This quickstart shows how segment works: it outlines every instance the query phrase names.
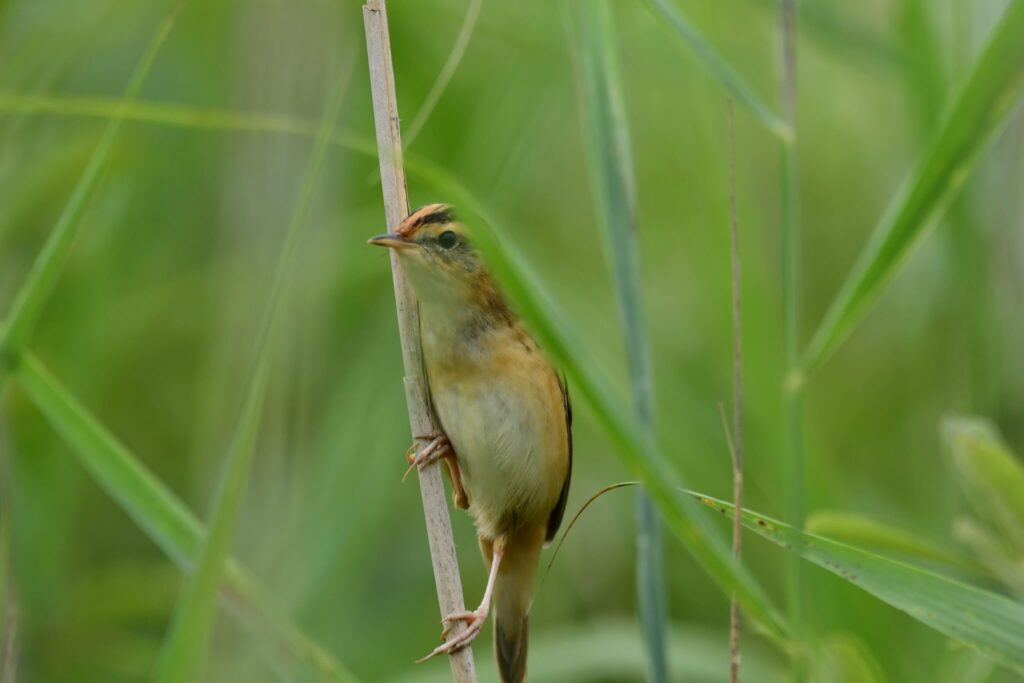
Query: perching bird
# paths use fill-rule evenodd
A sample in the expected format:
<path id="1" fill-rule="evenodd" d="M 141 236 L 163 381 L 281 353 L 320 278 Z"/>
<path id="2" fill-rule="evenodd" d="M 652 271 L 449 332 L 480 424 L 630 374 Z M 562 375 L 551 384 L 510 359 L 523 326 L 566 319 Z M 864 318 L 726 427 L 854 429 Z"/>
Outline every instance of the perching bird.
<path id="1" fill-rule="evenodd" d="M 562 520 L 570 482 L 572 451 L 570 402 L 566 387 L 516 314 L 511 310 L 471 244 L 465 230 L 446 205 L 432 204 L 413 212 L 394 232 L 372 238 L 369 243 L 395 249 L 418 300 L 422 346 L 431 403 L 443 433 L 424 436 L 432 440 L 411 463 L 419 466 L 442 457 L 447 463 L 457 506 L 469 510 L 474 519 L 482 553 L 489 567 L 489 579 L 479 609 L 447 616 L 444 637 L 456 620 L 467 621 L 466 632 L 438 647 L 432 654 L 449 653 L 469 644 L 478 635 L 493 603 L 495 652 L 503 683 L 525 681 L 528 627 L 533 583 L 542 547 L 554 537 Z"/>

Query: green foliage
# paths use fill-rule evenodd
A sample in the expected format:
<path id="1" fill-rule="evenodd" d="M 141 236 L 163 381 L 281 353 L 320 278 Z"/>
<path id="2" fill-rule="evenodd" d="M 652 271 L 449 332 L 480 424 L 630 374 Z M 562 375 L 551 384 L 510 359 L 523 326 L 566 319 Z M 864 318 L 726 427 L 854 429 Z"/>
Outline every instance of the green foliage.
<path id="1" fill-rule="evenodd" d="M 120 102 L 110 118 L 90 159 L 31 270 L 15 296 L 7 317 L 0 326 L 0 361 L 6 356 L 15 355 L 21 351 L 38 320 L 46 302 L 55 285 L 86 208 L 93 195 L 119 132 L 128 106 L 136 98 L 152 68 L 159 52 L 170 33 L 181 7 L 180 2 L 161 22 L 134 70 Z"/>
<path id="2" fill-rule="evenodd" d="M 239 512 L 255 452 L 259 424 L 263 409 L 270 370 L 273 337 L 279 316 L 280 301 L 293 265 L 291 261 L 299 231 L 307 215 L 310 202 L 320 177 L 329 134 L 336 122 L 343 91 L 339 91 L 325 113 L 288 228 L 256 339 L 253 368 L 243 405 L 227 455 L 225 469 L 214 503 L 209 532 L 199 550 L 195 573 L 182 598 L 166 643 L 157 678 L 162 683 L 186 683 L 200 677 L 215 617 L 218 595 L 235 534 Z"/>
<path id="3" fill-rule="evenodd" d="M 896 195 L 815 333 L 803 360 L 803 374 L 810 375 L 827 359 L 860 321 L 895 276 L 921 238 L 942 214 L 969 176 L 986 144 L 1002 128 L 1018 101 L 1024 81 L 1024 2 L 1013 0 L 1007 7 L 964 86 L 951 105 L 949 112 L 917 167 Z"/>
<path id="4" fill-rule="evenodd" d="M 347 90 L 294 255 L 293 282 L 282 294 L 254 456 L 218 603 L 233 617 L 216 621 L 204 680 L 352 681 L 446 680 L 447 662 L 411 663 L 436 642 L 438 614 L 415 486 L 399 484 L 408 439 L 387 263 L 364 241 L 382 225 L 360 12 L 344 3 L 190 3 L 183 9 L 138 92 L 127 92 L 167 4 L 14 0 L 0 9 L 0 303 L 7 321 L 21 300 L 26 344 L 3 358 L 11 378 L 0 405 L 0 556 L 7 557 L 1 623 L 16 609 L 18 681 L 124 683 L 151 678 L 173 615 L 177 581 L 190 582 L 207 531 L 193 511 L 211 509 L 252 373 L 251 352 L 319 124 L 324 92 Z M 1020 677 L 828 573 L 805 570 L 810 642 L 794 644 L 776 615 L 789 555 L 747 543 L 745 572 L 730 562 L 717 518 L 674 489 L 683 479 L 698 491 L 727 492 L 730 466 L 716 406 L 729 395 L 729 292 L 723 101 L 722 73 L 681 51 L 665 28 L 686 39 L 652 2 L 613 4 L 621 104 L 628 118 L 634 174 L 638 294 L 645 304 L 658 432 L 654 438 L 632 411 L 616 281 L 602 252 L 604 212 L 590 182 L 600 168 L 581 126 L 572 43 L 548 4 L 483 2 L 473 35 L 408 158 L 413 202 L 451 201 L 468 214 L 479 196 L 506 249 L 482 245 L 545 346 L 567 369 L 576 404 L 576 464 L 569 511 L 609 482 L 640 472 L 679 543 L 665 545 L 670 669 L 689 680 L 726 681 L 728 593 L 739 587 L 754 634 L 762 624 L 773 637 L 744 637 L 744 680 L 789 680 L 793 651 L 806 653 L 811 673 L 890 680 L 1007 683 Z M 854 310 L 863 331 L 805 387 L 808 508 L 849 510 L 856 517 L 810 519 L 850 534 L 836 541 L 941 567 L 966 553 L 984 569 L 956 575 L 1019 596 L 1019 524 L 1009 520 L 1024 423 L 1021 251 L 1021 118 L 993 94 L 1012 91 L 1018 43 L 1005 38 L 1020 1 L 913 2 L 931 33 L 901 37 L 902 5 L 800 3 L 800 154 L 789 170 L 799 181 L 804 243 L 798 294 L 806 312 L 822 311 L 911 159 L 934 160 L 935 176 L 913 175 L 917 218 L 956 193 L 954 222 L 921 244 L 882 304 Z M 646 660 L 634 614 L 634 513 L 627 497 L 608 496 L 581 517 L 533 604 L 531 680 L 642 680 Z M 756 113 L 737 117 L 737 180 L 743 245 L 748 495 L 751 508 L 784 513 L 786 435 L 780 427 L 786 334 L 779 322 L 779 135 Z M 774 2 L 708 4 L 665 1 L 755 94 L 777 89 Z M 418 112 L 460 38 L 467 3 L 390 1 L 397 91 L 404 118 Z M 936 462 L 935 424 L 952 410 L 991 416 L 1003 438 L 956 438 L 945 469 Z M 485 580 L 469 515 L 453 512 L 466 596 L 479 595 Z M 483 639 L 476 649 L 483 680 L 495 680 Z M 950 101 L 950 115 L 928 123 L 919 112 Z M 892 583 L 891 601 L 912 602 L 915 587 Z M 958 192 L 948 185 L 950 165 L 970 172 Z M 906 49 L 931 46 L 909 69 Z M 894 271 L 887 265 L 872 291 L 882 292 Z M 898 530 L 865 520 L 900 520 Z"/>
<path id="5" fill-rule="evenodd" d="M 688 46 L 712 76 L 739 102 L 748 109 L 760 122 L 777 136 L 783 139 L 792 138 L 794 134 L 790 126 L 759 98 L 728 61 L 723 57 L 700 31 L 696 29 L 682 11 L 670 0 L 645 0 L 645 5 L 661 19 L 667 23 Z"/>
<path id="6" fill-rule="evenodd" d="M 574 40 L 577 45 L 577 59 L 584 117 L 594 180 L 594 193 L 599 206 L 599 214 L 623 327 L 632 403 L 638 420 L 647 431 L 654 435 L 654 394 L 650 353 L 640 274 L 635 180 L 628 122 L 621 93 L 611 12 L 605 1 L 577 4 L 570 12 Z M 649 657 L 648 680 L 654 683 L 664 683 L 669 677 L 666 647 L 667 616 L 663 559 L 661 521 L 646 491 L 637 492 L 637 589 L 639 613 Z"/>
<path id="7" fill-rule="evenodd" d="M 795 536 L 792 528 L 778 521 L 744 509 L 742 522 L 746 528 L 822 567 L 941 632 L 1019 671 L 1024 672 L 1024 644 L 1018 635 L 1024 631 L 1024 604 L 952 579 L 870 553 L 852 546 L 809 533 L 799 533 L 800 543 L 793 546 L 788 540 Z M 731 517 L 734 507 L 723 501 L 698 495 L 702 503 Z"/>
<path id="8" fill-rule="evenodd" d="M 943 433 L 949 452 L 950 467 L 954 478 L 961 487 L 976 517 L 962 517 L 955 523 L 954 534 L 971 549 L 975 557 L 1020 598 L 1024 600 L 1024 574 L 1020 571 L 1024 563 L 1024 467 L 1005 445 L 995 428 L 989 421 L 969 418 L 948 418 L 943 425 Z"/>

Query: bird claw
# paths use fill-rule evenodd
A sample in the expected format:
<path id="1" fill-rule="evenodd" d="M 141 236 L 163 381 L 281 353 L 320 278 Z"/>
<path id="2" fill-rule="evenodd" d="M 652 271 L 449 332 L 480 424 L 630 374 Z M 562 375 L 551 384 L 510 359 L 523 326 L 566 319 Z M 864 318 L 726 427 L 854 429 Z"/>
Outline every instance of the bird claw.
<path id="1" fill-rule="evenodd" d="M 406 452 L 406 457 L 409 465 L 402 478 L 403 483 L 413 469 L 422 469 L 438 460 L 451 450 L 451 445 L 446 435 L 440 432 L 435 432 L 428 435 L 415 437 L 416 441 L 430 440 L 428 444 L 419 453 L 415 453 L 416 445 L 415 441 Z"/>
<path id="2" fill-rule="evenodd" d="M 475 611 L 461 611 L 450 614 L 441 621 L 444 627 L 440 638 L 445 639 L 451 632 L 457 622 L 462 621 L 466 622 L 467 627 L 463 632 L 456 635 L 450 640 L 437 647 L 430 653 L 417 661 L 418 664 L 441 654 L 451 654 L 469 645 L 480 633 L 487 616 L 487 609 L 482 607 Z"/>

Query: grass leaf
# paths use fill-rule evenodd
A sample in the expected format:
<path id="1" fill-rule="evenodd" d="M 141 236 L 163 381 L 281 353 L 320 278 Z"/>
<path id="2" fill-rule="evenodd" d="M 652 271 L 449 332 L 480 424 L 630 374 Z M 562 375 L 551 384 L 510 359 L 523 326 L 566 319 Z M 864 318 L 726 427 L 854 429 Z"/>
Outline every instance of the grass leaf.
<path id="1" fill-rule="evenodd" d="M 593 171 L 594 190 L 605 239 L 606 252 L 612 264 L 613 281 L 622 320 L 633 406 L 642 428 L 654 435 L 654 402 L 651 371 L 650 346 L 644 314 L 637 239 L 635 182 L 632 150 L 625 108 L 620 89 L 611 14 L 607 2 L 576 3 L 569 9 L 577 50 L 583 109 Z M 641 489 L 637 493 L 636 508 L 637 538 L 637 588 L 640 617 L 648 653 L 648 679 L 655 683 L 669 680 L 666 647 L 667 612 L 663 570 L 661 521 L 647 493 Z"/>
<path id="2" fill-rule="evenodd" d="M 229 450 L 224 473 L 216 495 L 209 533 L 200 548 L 196 571 L 181 600 L 165 646 L 157 678 L 160 683 L 187 683 L 200 678 L 216 614 L 217 598 L 234 537 L 238 516 L 255 450 L 255 445 L 269 376 L 273 333 L 283 292 L 286 285 L 299 229 L 305 218 L 320 175 L 328 143 L 328 134 L 336 122 L 344 90 L 340 89 L 325 112 L 317 140 L 313 148 L 286 234 L 256 341 L 254 367 L 242 409 Z"/>
<path id="3" fill-rule="evenodd" d="M 206 532 L 199 520 L 168 488 L 147 469 L 54 378 L 34 355 L 27 352 L 17 359 L 13 372 L 16 381 L 78 457 L 82 464 L 102 488 L 177 565 L 188 571 L 192 571 L 192 558 Z M 306 671 L 315 672 L 320 678 L 338 683 L 354 683 L 357 679 L 342 665 L 286 620 L 274 614 L 264 593 L 233 561 L 229 561 L 226 576 L 233 593 L 242 598 L 245 617 L 252 615 L 261 628 Z"/>
<path id="4" fill-rule="evenodd" d="M 1024 1 L 1014 0 L 1007 7 L 974 68 L 917 168 L 894 199 L 824 317 L 803 357 L 802 370 L 804 378 L 816 371 L 863 318 L 909 256 L 914 246 L 943 212 L 970 174 L 980 153 L 999 130 L 1019 98 L 1024 80 Z"/>
<path id="5" fill-rule="evenodd" d="M 975 649 L 1018 671 L 1024 672 L 1024 605 L 1002 596 L 916 567 L 879 556 L 858 548 L 809 533 L 799 532 L 800 543 L 793 545 L 788 541 L 797 532 L 786 524 L 745 509 L 742 515 L 743 525 L 778 545 L 797 552 L 805 559 L 824 568 L 938 631 Z M 723 501 L 695 494 L 704 504 L 730 517 L 734 514 L 734 506 Z"/>
<path id="6" fill-rule="evenodd" d="M 983 575 L 990 575 L 985 568 L 961 553 L 933 543 L 910 531 L 881 522 L 856 513 L 840 511 L 816 511 L 807 518 L 806 531 L 848 543 L 890 551 L 932 562 L 940 562 L 955 568 Z"/>
<path id="7" fill-rule="evenodd" d="M 124 119 L 127 106 L 137 96 L 173 26 L 184 1 L 177 3 L 160 24 L 135 68 L 122 97 L 107 124 L 97 145 L 47 241 L 37 257 L 29 274 L 16 293 L 12 307 L 0 328 L 0 357 L 16 355 L 22 348 L 30 335 L 56 282 L 87 206 L 96 188 Z"/>
<path id="8" fill-rule="evenodd" d="M 710 42 L 692 25 L 687 17 L 669 0 L 645 0 L 644 4 L 654 13 L 671 26 L 674 30 L 690 48 L 708 71 L 734 98 L 749 110 L 766 127 L 779 138 L 786 139 L 792 137 L 792 130 L 773 110 L 760 99 L 726 59 L 722 57 Z"/>
<path id="9" fill-rule="evenodd" d="M 127 120 L 184 129 L 235 132 L 261 132 L 310 138 L 317 137 L 318 124 L 315 120 L 284 114 L 270 114 L 173 103 L 136 101 L 127 102 L 96 96 L 23 94 L 0 91 L 0 113 L 24 113 L 107 119 L 121 118 Z M 328 141 L 335 146 L 376 158 L 377 152 L 375 144 L 372 140 L 349 131 L 331 131 Z"/>

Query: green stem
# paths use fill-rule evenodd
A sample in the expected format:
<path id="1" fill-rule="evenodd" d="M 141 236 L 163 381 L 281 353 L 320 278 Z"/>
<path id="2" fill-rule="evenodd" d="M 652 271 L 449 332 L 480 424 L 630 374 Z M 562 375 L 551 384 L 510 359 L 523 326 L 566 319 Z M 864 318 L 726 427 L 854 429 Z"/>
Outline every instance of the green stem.
<path id="1" fill-rule="evenodd" d="M 806 517 L 804 431 L 804 397 L 803 380 L 799 377 L 800 357 L 799 331 L 800 321 L 800 265 L 799 188 L 797 175 L 796 68 L 796 10 L 794 0 L 779 0 L 779 19 L 781 58 L 782 106 L 786 122 L 793 135 L 782 140 L 782 229 L 784 332 L 786 375 L 783 388 L 784 428 L 786 444 L 785 472 L 786 518 L 795 531 L 791 540 L 795 547 L 802 541 L 799 532 L 803 529 Z M 799 552 L 790 555 L 786 581 L 789 619 L 798 642 L 805 638 L 804 574 Z M 794 680 L 806 680 L 806 669 L 802 654 L 798 652 L 794 664 Z"/>
<path id="2" fill-rule="evenodd" d="M 606 2 L 582 3 L 578 12 L 578 32 L 580 39 L 580 62 L 588 137 L 594 170 L 594 186 L 622 322 L 634 413 L 647 438 L 654 440 L 654 402 L 649 344 L 644 316 L 636 224 L 635 182 L 629 129 L 619 83 L 611 14 Z M 666 642 L 667 620 L 662 555 L 662 520 L 647 492 L 640 490 L 636 502 L 637 546 L 637 593 L 640 618 L 648 660 L 648 681 L 666 683 L 669 679 Z"/>

